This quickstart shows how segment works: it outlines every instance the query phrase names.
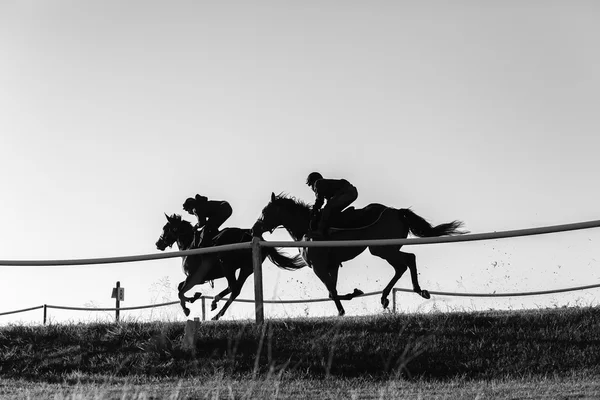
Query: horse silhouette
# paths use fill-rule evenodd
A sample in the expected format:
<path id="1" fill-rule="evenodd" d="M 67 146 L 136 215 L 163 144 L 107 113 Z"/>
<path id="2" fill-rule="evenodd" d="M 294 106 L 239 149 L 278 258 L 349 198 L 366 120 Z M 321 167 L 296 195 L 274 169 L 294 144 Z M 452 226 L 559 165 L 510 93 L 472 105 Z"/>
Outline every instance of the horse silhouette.
<path id="1" fill-rule="evenodd" d="M 459 230 L 463 224 L 460 220 L 433 227 L 424 219 L 409 209 L 397 209 L 374 203 L 362 209 L 350 208 L 337 216 L 328 232 L 327 240 L 357 240 L 406 238 L 409 232 L 418 237 L 433 237 L 467 233 Z M 429 291 L 421 289 L 418 278 L 415 254 L 399 251 L 402 245 L 378 246 L 361 246 L 347 247 L 311 247 L 302 249 L 303 257 L 329 291 L 329 296 L 335 303 L 340 317 L 346 313 L 340 300 L 348 300 L 363 293 L 356 288 L 353 293 L 339 296 L 336 289 L 339 269 L 342 263 L 358 256 L 368 247 L 371 254 L 386 260 L 395 270 L 394 276 L 382 292 L 381 303 L 384 309 L 389 305 L 388 294 L 406 270 L 410 270 L 413 290 L 424 298 L 430 298 Z M 272 193 L 270 202 L 264 208 L 261 215 L 252 228 L 252 234 L 258 236 L 267 231 L 271 231 L 282 225 L 295 241 L 302 241 L 310 231 L 311 217 L 311 206 L 295 198 L 281 194 L 277 195 Z"/>
<path id="2" fill-rule="evenodd" d="M 202 296 L 198 292 L 192 297 L 186 297 L 185 293 L 195 286 L 206 282 L 225 277 L 228 284 L 227 288 L 215 296 L 211 304 L 211 310 L 216 310 L 218 301 L 231 292 L 231 294 L 224 306 L 212 319 L 216 320 L 222 317 L 235 298 L 239 295 L 244 283 L 253 272 L 252 249 L 245 249 L 196 255 L 184 256 L 182 262 L 182 266 L 187 278 L 178 285 L 178 294 L 181 306 L 186 316 L 191 312 L 186 306 L 186 302 L 192 303 Z M 157 248 L 162 251 L 176 243 L 180 250 L 187 250 L 191 248 L 193 243 L 195 230 L 191 223 L 182 219 L 180 215 L 174 214 L 170 216 L 165 214 L 167 221 L 156 244 Z M 305 267 L 305 263 L 300 256 L 290 257 L 274 248 L 264 248 L 261 253 L 263 263 L 267 256 L 277 267 L 288 270 L 295 270 Z M 222 229 L 212 240 L 213 246 L 249 242 L 253 239 L 250 230 L 232 227 Z M 235 273 L 238 268 L 240 272 L 236 279 Z"/>

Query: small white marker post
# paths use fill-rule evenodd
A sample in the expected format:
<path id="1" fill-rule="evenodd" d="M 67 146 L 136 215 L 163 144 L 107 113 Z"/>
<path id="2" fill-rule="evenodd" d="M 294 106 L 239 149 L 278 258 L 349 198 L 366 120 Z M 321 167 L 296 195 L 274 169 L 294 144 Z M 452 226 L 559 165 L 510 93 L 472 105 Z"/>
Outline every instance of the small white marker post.
<path id="1" fill-rule="evenodd" d="M 120 287 L 120 281 L 116 281 L 116 286 L 117 287 L 113 288 L 111 298 L 115 298 L 116 300 L 116 304 L 115 319 L 117 323 L 119 322 L 120 318 L 120 301 L 124 301 L 124 288 Z"/>

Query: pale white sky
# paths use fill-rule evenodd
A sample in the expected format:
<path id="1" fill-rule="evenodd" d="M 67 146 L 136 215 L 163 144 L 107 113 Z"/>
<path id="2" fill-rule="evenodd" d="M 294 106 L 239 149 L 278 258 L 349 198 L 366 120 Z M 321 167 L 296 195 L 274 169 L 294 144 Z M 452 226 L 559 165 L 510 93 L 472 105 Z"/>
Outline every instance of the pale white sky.
<path id="1" fill-rule="evenodd" d="M 358 207 L 374 201 L 397 207 L 410 207 L 435 224 L 461 218 L 473 233 L 577 222 L 599 218 L 600 188 L 597 183 L 600 116 L 600 5 L 595 1 L 410 2 L 392 1 L 270 2 L 10 1 L 0 2 L 0 222 L 0 260 L 87 258 L 153 253 L 167 213 L 181 213 L 184 199 L 196 193 L 229 201 L 235 210 L 227 226 L 251 227 L 273 192 L 286 192 L 312 203 L 313 195 L 303 181 L 315 169 L 327 177 L 348 179 L 359 189 Z M 599 229 L 578 232 L 480 243 L 404 247 L 416 253 L 423 289 L 479 292 L 535 290 L 596 283 L 600 276 Z M 176 298 L 175 285 L 184 278 L 178 259 L 139 263 L 73 267 L 0 267 L 0 312 L 44 304 L 112 306 L 111 289 L 118 279 L 126 289 L 125 307 Z M 435 299 L 427 302 L 414 295 L 403 295 L 404 306 L 423 309 L 510 307 L 596 302 L 598 291 L 567 295 L 505 300 Z M 265 298 L 328 297 L 325 288 L 310 270 L 285 272 L 265 263 Z M 358 287 L 366 292 L 381 290 L 392 276 L 393 268 L 366 254 L 340 270 L 340 292 Z M 333 302 L 309 309 L 277 306 L 267 308 L 267 315 L 336 315 Z M 379 312 L 377 296 L 345 305 L 348 314 Z M 14 320 L 41 321 L 40 311 L 0 318 L 0 324 Z M 252 317 L 251 306 L 233 304 L 229 318 Z M 85 318 L 86 314 L 50 311 L 53 320 Z M 168 277 L 174 290 L 158 294 L 152 287 Z M 220 291 L 226 282 L 217 282 L 215 289 L 200 287 L 207 295 Z M 251 277 L 240 297 L 253 297 Z M 407 275 L 396 286 L 411 287 Z M 179 319 L 181 313 L 176 306 L 170 312 Z M 288 240 L 283 231 L 274 238 Z"/>

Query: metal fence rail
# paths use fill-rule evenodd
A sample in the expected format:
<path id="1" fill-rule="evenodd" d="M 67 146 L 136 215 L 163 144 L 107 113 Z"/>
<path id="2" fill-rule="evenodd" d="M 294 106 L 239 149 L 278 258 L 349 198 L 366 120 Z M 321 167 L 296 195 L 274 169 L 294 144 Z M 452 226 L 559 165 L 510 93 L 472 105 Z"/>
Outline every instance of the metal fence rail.
<path id="1" fill-rule="evenodd" d="M 252 249 L 252 254 L 254 267 L 255 295 L 255 300 L 240 299 L 235 300 L 241 302 L 255 302 L 256 322 L 261 324 L 264 320 L 263 303 L 307 303 L 325 301 L 330 299 L 294 300 L 279 301 L 269 300 L 263 300 L 262 283 L 262 266 L 260 254 L 260 247 L 349 247 L 358 246 L 413 245 L 487 240 L 527 236 L 594 228 L 600 227 L 600 220 L 591 221 L 542 227 L 456 236 L 429 238 L 370 240 L 350 241 L 311 241 L 285 242 L 279 241 L 267 242 L 256 237 L 250 242 L 226 245 L 214 247 L 164 253 L 104 258 L 61 260 L 0 260 L 0 266 L 54 266 L 104 264 L 152 260 L 188 256 L 188 255 Z M 440 292 L 430 291 L 431 294 L 450 296 L 481 297 L 501 297 L 535 295 L 589 289 L 599 285 L 589 285 L 576 288 L 572 288 L 524 293 L 490 294 Z M 98 311 L 136 309 L 175 304 L 178 302 L 155 305 L 110 309 L 92 309 L 45 305 L 21 310 L 0 313 L 0 316 L 44 308 L 44 316 L 48 308 L 77 310 Z M 203 314 L 205 314 L 205 299 L 213 297 L 207 296 L 202 298 Z M 407 289 L 393 289 L 395 307 L 395 291 L 412 291 Z M 370 296 L 382 292 L 370 292 L 361 296 Z"/>
<path id="2" fill-rule="evenodd" d="M 565 288 L 538 291 L 522 292 L 494 293 L 467 293 L 436 291 L 429 291 L 431 295 L 465 297 L 514 297 L 531 296 L 551 294 L 600 288 L 600 284 L 589 285 Z M 148 305 L 126 307 L 112 308 L 94 308 L 48 305 L 46 304 L 34 307 L 0 313 L 0 316 L 26 312 L 40 309 L 44 309 L 43 323 L 46 324 L 47 316 L 47 309 L 53 309 L 96 312 L 101 311 L 122 311 L 155 308 L 179 304 L 179 301 L 168 302 Z M 326 298 L 320 298 L 316 299 L 271 300 L 263 300 L 263 303 L 272 304 L 297 304 L 312 303 L 329 301 L 332 299 Z M 396 292 L 402 292 L 412 293 L 413 289 L 393 288 L 392 293 L 392 308 L 393 312 L 397 311 Z M 202 303 L 202 320 L 206 320 L 206 299 L 214 299 L 214 296 L 200 296 Z M 382 291 L 374 291 L 355 296 L 358 297 L 365 297 L 377 295 L 382 293 Z M 235 299 L 234 302 L 249 303 L 254 303 L 254 299 Z M 227 297 L 221 299 L 221 301 L 226 301 Z"/>
<path id="3" fill-rule="evenodd" d="M 320 241 L 316 242 L 310 241 L 266 241 L 257 239 L 259 247 L 297 247 L 345 247 L 378 245 L 382 246 L 389 245 L 414 245 L 461 242 L 487 240 L 527 236 L 562 232 L 600 227 L 600 220 L 591 221 L 524 229 L 455 236 L 427 238 L 369 240 L 345 241 Z M 0 266 L 67 266 L 132 262 L 172 258 L 201 254 L 248 249 L 252 248 L 252 242 L 246 242 L 198 249 L 137 255 L 102 258 L 56 260 L 0 260 Z"/>

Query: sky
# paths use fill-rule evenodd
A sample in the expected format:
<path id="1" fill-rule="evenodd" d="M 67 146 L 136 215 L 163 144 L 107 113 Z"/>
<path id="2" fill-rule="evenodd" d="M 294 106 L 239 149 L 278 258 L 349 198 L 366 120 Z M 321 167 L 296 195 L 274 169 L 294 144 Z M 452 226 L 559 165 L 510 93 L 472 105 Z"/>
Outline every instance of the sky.
<path id="1" fill-rule="evenodd" d="M 273 193 L 284 192 L 311 203 L 315 197 L 304 181 L 310 172 L 319 171 L 327 178 L 346 178 L 358 188 L 357 208 L 376 202 L 399 208 L 409 207 L 434 224 L 460 219 L 473 234 L 600 219 L 599 150 L 600 146 L 600 4 L 593 1 L 456 1 L 202 2 L 180 1 L 7 1 L 0 2 L 0 260 L 27 260 L 94 258 L 157 253 L 155 244 L 166 221 L 164 214 L 183 213 L 182 202 L 197 193 L 232 204 L 233 214 L 224 226 L 250 228 Z M 599 229 L 493 241 L 403 247 L 416 254 L 422 288 L 432 290 L 489 293 L 541 290 L 592 284 L 600 279 Z M 125 289 L 125 307 L 177 300 L 175 286 L 184 278 L 179 258 L 145 262 L 63 267 L 0 267 L 0 312 L 42 305 L 112 307 L 111 290 L 117 279 Z M 399 296 L 401 312 L 528 308 L 598 304 L 598 289 L 569 294 L 501 299 Z M 282 271 L 267 262 L 263 267 L 265 299 L 325 298 L 326 289 L 309 268 L 294 272 Z M 342 267 L 338 288 L 341 293 L 357 287 L 366 292 L 381 290 L 393 275 L 392 267 L 366 253 Z M 266 317 L 337 314 L 332 302 L 311 305 L 266 307 Z M 125 314 L 129 318 L 184 320 L 181 310 L 177 306 Z M 348 316 L 381 313 L 378 296 L 345 303 Z M 112 313 L 49 311 L 51 322 L 111 318 Z M 41 310 L 0 317 L 0 323 L 41 323 Z M 253 318 L 252 305 L 233 304 L 225 318 Z M 216 294 L 226 286 L 225 281 L 197 288 L 206 295 Z M 245 285 L 240 298 L 253 298 L 253 277 Z M 281 229 L 265 239 L 291 240 Z M 407 274 L 395 287 L 411 288 Z"/>

